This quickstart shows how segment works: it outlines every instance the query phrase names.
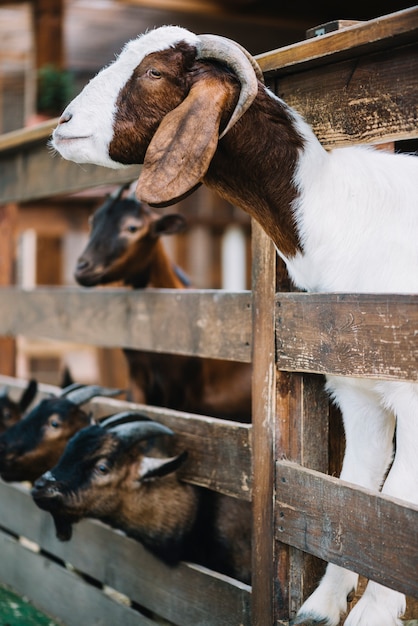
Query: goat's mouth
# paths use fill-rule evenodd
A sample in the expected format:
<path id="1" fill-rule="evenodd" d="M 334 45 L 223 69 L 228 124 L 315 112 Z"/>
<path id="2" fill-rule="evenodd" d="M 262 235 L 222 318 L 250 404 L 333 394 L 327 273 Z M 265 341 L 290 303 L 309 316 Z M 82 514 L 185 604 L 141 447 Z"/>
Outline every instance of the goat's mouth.
<path id="1" fill-rule="evenodd" d="M 91 135 L 79 136 L 69 136 L 61 135 L 57 133 L 54 133 L 53 138 L 53 144 L 58 144 L 56 143 L 65 144 L 70 143 L 86 139 L 90 139 L 92 137 Z"/>
<path id="2" fill-rule="evenodd" d="M 88 287 L 95 286 L 99 284 L 102 276 L 102 272 L 99 272 L 90 270 L 88 271 L 83 271 L 75 272 L 74 277 L 77 282 L 82 286 Z"/>
<path id="3" fill-rule="evenodd" d="M 44 487 L 38 487 L 35 483 L 31 491 L 32 498 L 37 506 L 42 509 L 50 512 L 54 511 L 58 511 L 62 508 L 63 500 L 63 496 L 61 492 L 53 485 Z"/>

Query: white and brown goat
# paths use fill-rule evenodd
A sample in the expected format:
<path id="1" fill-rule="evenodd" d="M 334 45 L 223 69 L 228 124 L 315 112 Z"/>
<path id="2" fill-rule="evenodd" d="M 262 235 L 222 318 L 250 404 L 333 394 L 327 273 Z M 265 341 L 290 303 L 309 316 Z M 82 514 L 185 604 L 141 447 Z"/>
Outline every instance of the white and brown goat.
<path id="1" fill-rule="evenodd" d="M 394 155 L 359 146 L 326 151 L 303 118 L 262 84 L 242 48 L 219 36 L 198 36 L 180 27 L 157 28 L 128 43 L 114 63 L 102 70 L 66 108 L 53 134 L 52 145 L 66 159 L 118 168 L 134 163 L 144 163 L 137 187 L 138 198 L 153 205 L 167 205 L 184 196 L 203 183 L 253 216 L 272 239 L 296 286 L 307 291 L 325 291 L 418 293 L 418 159 L 411 155 Z M 342 410 L 346 437 L 346 449 L 341 478 L 417 504 L 418 500 L 418 384 L 327 376 L 327 389 Z M 347 605 L 347 597 L 357 584 L 357 574 L 330 564 L 318 588 L 301 607 L 295 623 L 337 625 Z M 346 626 L 392 626 L 398 624 L 405 607 L 405 597 L 370 580 L 363 595 L 346 620 Z M 392 447 L 396 422 L 396 454 Z"/>
<path id="2" fill-rule="evenodd" d="M 188 287 L 190 283 L 182 270 L 172 262 L 164 247 L 162 237 L 180 232 L 185 229 L 185 219 L 179 214 L 160 215 L 132 197 L 122 197 L 123 187 L 117 193 L 111 196 L 95 211 L 90 220 L 91 228 L 89 240 L 76 265 L 75 278 L 79 284 L 88 287 L 116 283 L 136 289 L 149 287 L 175 289 Z M 245 422 L 251 422 L 251 364 L 244 363 L 128 349 L 123 350 L 127 361 L 131 386 L 132 400 L 136 402 Z"/>
<path id="3" fill-rule="evenodd" d="M 36 504 L 53 515 L 58 539 L 69 540 L 72 534 L 72 525 L 84 518 L 95 518 L 123 531 L 140 542 L 154 554 L 170 565 L 175 565 L 181 560 L 192 561 L 249 583 L 251 567 L 251 515 L 250 504 L 181 481 L 176 472 L 186 458 L 185 452 L 172 458 L 164 455 L 155 441 L 149 450 L 150 439 L 160 439 L 165 435 L 173 435 L 172 431 L 163 425 L 149 420 L 139 413 L 129 412 L 115 415 L 102 421 L 100 425 L 92 425 L 78 432 L 69 442 L 57 465 L 37 480 L 32 488 L 32 495 Z"/>

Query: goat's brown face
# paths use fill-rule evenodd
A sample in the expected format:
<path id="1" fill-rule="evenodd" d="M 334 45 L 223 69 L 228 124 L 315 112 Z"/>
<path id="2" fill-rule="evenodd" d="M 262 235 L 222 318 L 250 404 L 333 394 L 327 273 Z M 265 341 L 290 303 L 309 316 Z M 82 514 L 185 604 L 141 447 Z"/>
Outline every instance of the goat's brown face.
<path id="1" fill-rule="evenodd" d="M 118 281 L 123 281 L 128 283 L 130 278 L 148 266 L 149 262 L 149 255 L 153 244 L 149 234 L 153 218 L 150 210 L 133 199 L 126 198 L 112 202 L 108 200 L 95 212 L 90 221 L 91 230 L 88 243 L 78 260 L 74 276 L 78 283 L 84 286 L 93 286 Z"/>
<path id="2" fill-rule="evenodd" d="M 109 154 L 112 160 L 125 164 L 143 163 L 148 146 L 163 117 L 178 106 L 185 98 L 190 88 L 190 73 L 196 50 L 185 44 L 181 44 L 176 48 L 150 54 L 140 63 L 120 92 L 116 104 L 116 112 L 114 122 L 115 133 L 109 147 Z"/>
<path id="3" fill-rule="evenodd" d="M 2 434 L 0 438 L 0 475 L 6 481 L 33 481 L 46 471 L 55 465 L 69 440 L 75 432 L 88 425 L 90 419 L 86 413 L 68 401 L 60 399 L 48 399 L 43 401 L 23 419 Z"/>
<path id="4" fill-rule="evenodd" d="M 184 229 L 185 221 L 180 215 L 174 214 L 161 217 L 144 205 L 131 198 L 106 201 L 91 217 L 91 230 L 88 244 L 78 260 L 74 276 L 78 283 L 84 286 L 102 285 L 118 281 L 139 288 L 147 286 L 150 277 L 156 245 L 160 236 L 175 233 Z"/>

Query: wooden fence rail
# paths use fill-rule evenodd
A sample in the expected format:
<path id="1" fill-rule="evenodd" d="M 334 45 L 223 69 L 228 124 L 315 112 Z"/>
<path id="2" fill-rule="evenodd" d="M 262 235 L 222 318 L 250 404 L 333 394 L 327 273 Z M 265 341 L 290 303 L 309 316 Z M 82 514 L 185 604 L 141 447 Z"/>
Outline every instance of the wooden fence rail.
<path id="1" fill-rule="evenodd" d="M 418 295 L 405 294 L 309 294 L 276 292 L 276 256 L 274 247 L 257 224 L 253 224 L 253 283 L 251 292 L 231 293 L 216 291 L 147 291 L 62 289 L 0 290 L 0 334 L 38 336 L 103 346 L 118 346 L 253 362 L 253 421 L 248 425 L 138 405 L 144 411 L 174 429 L 178 450 L 188 448 L 190 455 L 183 479 L 253 503 L 253 578 L 251 588 L 188 563 L 169 570 L 134 542 L 100 524 L 88 521 L 79 524 L 70 544 L 56 542 L 50 518 L 35 508 L 26 489 L 0 483 L 0 497 L 11 505 L 0 509 L 0 551 L 4 563 L 0 577 L 64 620 L 66 626 L 82 623 L 86 609 L 95 625 L 120 623 L 145 626 L 158 623 L 155 613 L 173 625 L 268 626 L 287 623 L 316 583 L 324 564 L 314 557 L 341 565 L 418 598 L 416 575 L 418 564 L 417 507 L 347 484 L 329 475 L 334 447 L 343 447 L 329 419 L 330 406 L 322 388 L 324 373 L 396 380 L 417 381 L 418 333 Z M 270 87 L 305 116 L 325 146 L 391 141 L 418 137 L 418 56 L 417 52 L 418 8 L 413 8 L 258 57 Z M 38 131 L 22 131 L 0 139 L 0 197 L 3 202 L 28 200 L 134 178 L 138 171 L 122 174 L 100 168 L 85 169 L 46 154 L 45 143 L 51 128 L 46 126 Z M 89 406 L 97 418 L 124 408 L 127 402 L 94 400 Z M 129 596 L 130 606 L 110 601 L 103 584 Z M 82 598 L 80 610 L 60 594 L 65 585 Z M 17 539 L 20 535 L 36 543 L 38 552 L 31 552 Z M 45 575 L 49 592 L 35 583 Z"/>

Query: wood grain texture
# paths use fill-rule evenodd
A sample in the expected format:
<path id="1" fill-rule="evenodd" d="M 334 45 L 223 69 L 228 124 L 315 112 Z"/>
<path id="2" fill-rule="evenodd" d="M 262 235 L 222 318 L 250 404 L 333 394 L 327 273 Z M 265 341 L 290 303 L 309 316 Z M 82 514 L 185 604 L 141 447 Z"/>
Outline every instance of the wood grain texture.
<path id="1" fill-rule="evenodd" d="M 253 459 L 254 484 L 253 497 L 253 548 L 252 569 L 254 573 L 252 582 L 253 590 L 253 626 L 263 626 L 273 624 L 275 617 L 282 616 L 286 609 L 285 600 L 276 594 L 276 575 L 277 567 L 275 555 L 272 550 L 274 531 L 274 478 L 276 402 L 275 394 L 276 380 L 274 340 L 274 299 L 276 279 L 276 253 L 273 245 L 258 223 L 252 221 L 252 249 L 253 259 L 252 270 L 253 318 L 253 385 L 252 389 Z"/>
<path id="2" fill-rule="evenodd" d="M 326 560 L 355 571 L 380 583 L 418 598 L 418 586 L 416 575 L 418 564 L 418 507 L 394 498 L 390 498 L 302 467 L 285 460 L 276 463 L 277 479 L 276 539 Z"/>
<path id="3" fill-rule="evenodd" d="M 277 366 L 285 370 L 314 372 L 388 379 L 418 380 L 417 364 L 418 360 L 418 295 L 354 294 L 309 294 L 293 293 L 278 295 L 276 299 L 277 315 L 276 333 L 277 337 Z"/>
<path id="4" fill-rule="evenodd" d="M 172 454 L 188 450 L 188 460 L 179 472 L 184 480 L 245 500 L 251 500 L 253 482 L 252 459 L 252 425 L 160 408 L 109 399 L 94 398 L 89 406 L 95 418 L 99 418 L 125 410 L 136 410 L 172 429 L 175 434 L 172 444 Z"/>
<path id="5" fill-rule="evenodd" d="M 65 585 L 55 595 L 55 599 L 49 597 L 56 584 L 61 583 L 65 570 L 56 570 L 48 555 L 65 563 L 69 563 L 79 572 L 115 589 L 140 605 L 164 617 L 179 626 L 250 626 L 250 610 L 251 590 L 249 586 L 201 567 L 185 563 L 173 568 L 166 566 L 143 548 L 141 544 L 98 522 L 86 519 L 75 526 L 71 542 L 61 542 L 56 539 L 51 516 L 40 510 L 35 506 L 26 488 L 19 485 L 7 485 L 0 482 L 0 499 L 9 505 L 0 509 L 0 526 L 27 538 L 40 546 L 44 555 L 34 555 L 43 561 L 32 566 L 31 554 L 15 563 L 12 575 L 2 567 L 0 580 L 13 579 L 14 586 L 24 593 L 27 588 L 42 607 L 58 615 L 51 607 L 59 608 L 59 601 L 63 601 L 61 611 L 69 612 L 74 597 L 72 593 L 62 594 Z M 78 598 L 86 598 L 86 610 L 94 616 L 94 611 L 102 611 L 102 604 L 97 589 L 93 589 L 91 601 L 89 585 L 80 587 L 74 614 L 74 622 L 65 621 L 66 626 L 86 624 L 79 611 L 83 610 L 83 604 Z M 39 568 L 49 568 L 57 575 L 57 583 L 37 585 L 33 576 L 26 584 L 26 570 L 34 568 L 34 574 L 41 581 Z M 89 624 L 132 624 L 121 617 L 102 621 L 88 621 Z M 26 588 L 18 587 L 19 575 Z M 2 557 L 6 554 L 0 543 L 0 553 Z M 92 606 L 93 599 L 98 604 L 97 609 Z"/>
<path id="6" fill-rule="evenodd" d="M 256 56 L 258 62 L 264 72 L 296 73 L 310 66 L 337 62 L 345 57 L 362 54 L 368 54 L 373 51 L 390 48 L 407 43 L 415 41 L 418 30 L 418 8 L 414 7 L 384 16 L 312 39 L 287 46 Z"/>
<path id="7" fill-rule="evenodd" d="M 251 358 L 251 301 L 250 292 L 233 293 L 214 290 L 153 290 L 103 289 L 55 288 L 51 287 L 25 291 L 21 289 L 5 288 L 0 290 L 0 334 L 14 335 L 19 334 L 34 337 L 39 336 L 106 347 L 127 347 L 158 352 L 168 352 L 248 362 Z"/>

